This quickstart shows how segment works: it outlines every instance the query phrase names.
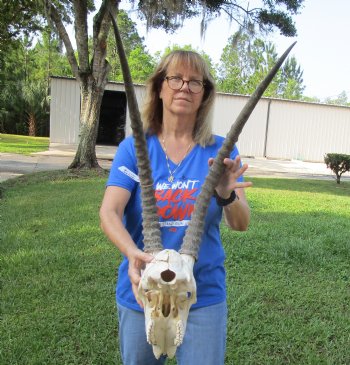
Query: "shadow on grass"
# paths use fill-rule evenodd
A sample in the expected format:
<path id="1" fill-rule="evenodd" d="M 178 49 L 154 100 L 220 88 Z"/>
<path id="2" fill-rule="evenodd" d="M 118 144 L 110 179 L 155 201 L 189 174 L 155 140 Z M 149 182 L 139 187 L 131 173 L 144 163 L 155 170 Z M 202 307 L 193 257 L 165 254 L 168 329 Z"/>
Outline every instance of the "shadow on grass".
<path id="1" fill-rule="evenodd" d="M 37 172 L 23 175 L 13 178 L 7 180 L 1 183 L 0 184 L 0 191 L 2 190 L 3 194 L 7 189 L 19 186 L 24 186 L 47 182 L 72 180 L 79 179 L 102 178 L 107 178 L 109 174 L 109 170 L 101 168 L 97 169 L 83 169 L 79 170 L 75 169 L 69 169 Z"/>

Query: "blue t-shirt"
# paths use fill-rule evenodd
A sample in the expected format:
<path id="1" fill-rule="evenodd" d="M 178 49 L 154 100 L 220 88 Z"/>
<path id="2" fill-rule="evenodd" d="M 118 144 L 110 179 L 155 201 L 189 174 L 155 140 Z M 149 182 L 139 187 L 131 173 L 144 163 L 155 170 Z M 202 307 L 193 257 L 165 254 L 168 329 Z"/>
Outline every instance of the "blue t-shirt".
<path id="1" fill-rule="evenodd" d="M 171 184 L 168 180 L 169 173 L 165 154 L 157 136 L 146 136 L 153 179 L 163 247 L 171 249 L 179 250 L 194 207 L 195 202 L 209 170 L 208 161 L 209 157 L 215 157 L 223 142 L 223 137 L 215 136 L 215 143 L 204 148 L 197 144 L 184 159 L 174 174 L 175 179 Z M 194 275 L 197 287 L 197 301 L 191 308 L 197 308 L 220 303 L 226 299 L 224 259 L 225 255 L 221 242 L 219 228 L 222 216 L 222 208 L 217 205 L 214 198 L 212 198 L 206 215 L 204 232 L 197 260 L 194 265 Z M 140 188 L 134 143 L 133 137 L 127 137 L 119 146 L 112 165 L 107 186 L 118 186 L 130 191 L 131 196 L 124 212 L 124 225 L 139 248 L 143 250 L 142 220 L 141 211 Z M 142 311 L 134 297 L 128 275 L 128 260 L 124 257 L 119 269 L 116 296 L 118 303 L 132 309 Z M 230 155 L 233 160 L 238 154 L 236 146 Z M 178 166 L 169 160 L 170 168 L 172 172 Z"/>

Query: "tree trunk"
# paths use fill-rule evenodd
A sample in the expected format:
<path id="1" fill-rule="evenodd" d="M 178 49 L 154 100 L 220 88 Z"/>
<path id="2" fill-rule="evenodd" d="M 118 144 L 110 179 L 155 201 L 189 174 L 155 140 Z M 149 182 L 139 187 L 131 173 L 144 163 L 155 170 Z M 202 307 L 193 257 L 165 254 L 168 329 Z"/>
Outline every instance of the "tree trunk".
<path id="1" fill-rule="evenodd" d="M 81 101 L 80 124 L 80 135 L 78 148 L 74 159 L 69 168 L 72 169 L 80 169 L 84 168 L 89 169 L 96 168 L 100 168 L 97 159 L 95 148 L 99 123 L 99 117 L 103 94 L 105 85 L 101 86 L 97 86 L 93 77 L 90 74 L 86 79 L 82 79 L 80 88 L 81 90 Z"/>
<path id="2" fill-rule="evenodd" d="M 28 135 L 31 136 L 35 137 L 36 135 L 36 120 L 35 116 L 33 112 L 29 112 L 28 115 Z"/>

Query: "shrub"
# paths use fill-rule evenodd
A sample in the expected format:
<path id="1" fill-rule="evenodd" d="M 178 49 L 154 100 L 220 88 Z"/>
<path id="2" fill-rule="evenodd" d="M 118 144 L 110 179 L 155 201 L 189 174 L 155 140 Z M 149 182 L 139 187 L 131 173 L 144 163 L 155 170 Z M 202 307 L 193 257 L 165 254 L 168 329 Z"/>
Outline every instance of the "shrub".
<path id="1" fill-rule="evenodd" d="M 327 168 L 329 168 L 335 173 L 336 177 L 337 184 L 340 184 L 341 175 L 346 172 L 350 170 L 350 155 L 333 153 L 329 153 L 325 155 L 324 160 L 327 166 Z"/>

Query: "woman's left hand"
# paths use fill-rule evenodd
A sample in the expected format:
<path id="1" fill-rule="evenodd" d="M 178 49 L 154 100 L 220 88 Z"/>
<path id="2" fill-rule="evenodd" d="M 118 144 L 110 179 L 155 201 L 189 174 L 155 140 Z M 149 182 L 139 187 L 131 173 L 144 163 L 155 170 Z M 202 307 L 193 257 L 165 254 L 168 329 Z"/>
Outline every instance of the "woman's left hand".
<path id="1" fill-rule="evenodd" d="M 232 191 L 238 188 L 244 188 L 252 186 L 252 182 L 237 182 L 237 179 L 248 169 L 248 165 L 246 164 L 241 165 L 241 159 L 238 155 L 234 160 L 227 158 L 224 159 L 225 170 L 216 187 L 216 191 L 220 197 L 225 199 L 229 197 Z M 210 158 L 208 162 L 209 166 L 213 165 L 214 159 Z"/>

